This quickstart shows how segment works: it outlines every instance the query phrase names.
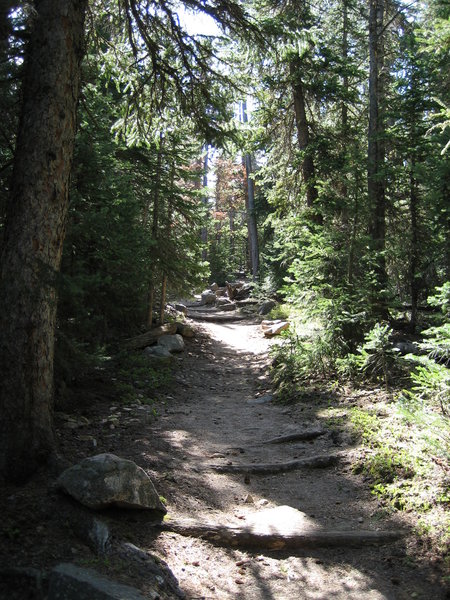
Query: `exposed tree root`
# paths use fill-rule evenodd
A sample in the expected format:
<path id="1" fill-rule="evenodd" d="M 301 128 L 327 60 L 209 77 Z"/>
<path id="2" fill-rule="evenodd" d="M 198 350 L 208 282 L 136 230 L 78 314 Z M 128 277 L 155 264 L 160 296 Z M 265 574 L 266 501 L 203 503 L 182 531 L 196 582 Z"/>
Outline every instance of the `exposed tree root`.
<path id="1" fill-rule="evenodd" d="M 351 531 L 308 531 L 294 530 L 288 534 L 276 532 L 261 532 L 248 528 L 227 527 L 221 525 L 188 521 L 168 521 L 157 525 L 161 529 L 185 536 L 201 538 L 221 546 L 251 548 L 257 548 L 267 550 L 277 550 L 314 548 L 321 547 L 359 547 L 363 546 L 389 543 L 399 539 L 404 536 L 406 532 L 398 530 L 388 531 L 373 531 L 369 530 Z"/>
<path id="2" fill-rule="evenodd" d="M 226 312 L 198 312 L 193 310 L 189 310 L 187 314 L 188 317 L 194 320 L 219 323 L 226 322 L 238 321 L 248 319 L 248 315 L 243 315 L 234 313 Z"/>
<path id="3" fill-rule="evenodd" d="M 312 429 L 310 430 L 305 430 L 294 433 L 276 437 L 263 442 L 265 444 L 276 444 L 285 443 L 293 441 L 306 441 L 314 439 L 323 435 L 326 433 L 326 430 L 320 429 Z"/>
<path id="4" fill-rule="evenodd" d="M 254 464 L 228 465 L 212 465 L 207 467 L 219 473 L 234 473 L 257 474 L 272 474 L 294 470 L 301 468 L 322 468 L 331 466 L 335 464 L 341 459 L 341 455 L 337 454 L 332 455 L 316 456 L 293 460 L 283 463 Z"/>

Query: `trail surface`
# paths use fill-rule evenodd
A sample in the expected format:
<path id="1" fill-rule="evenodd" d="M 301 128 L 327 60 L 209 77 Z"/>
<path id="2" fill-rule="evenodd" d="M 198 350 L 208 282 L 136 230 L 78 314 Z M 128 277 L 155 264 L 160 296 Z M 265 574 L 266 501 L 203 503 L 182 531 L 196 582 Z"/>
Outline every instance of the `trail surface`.
<path id="1" fill-rule="evenodd" d="M 258 325 L 251 322 L 221 324 L 209 323 L 199 325 L 200 333 L 181 360 L 176 389 L 153 434 L 160 444 L 158 472 L 167 497 L 170 519 L 191 518 L 223 526 L 244 527 L 263 519 L 261 527 L 269 530 L 277 524 L 267 523 L 267 509 L 285 506 L 298 509 L 305 531 L 395 530 L 404 524 L 385 518 L 360 478 L 351 472 L 352 444 L 350 434 L 339 439 L 329 430 L 322 414 L 328 403 L 325 398 L 312 398 L 310 402 L 287 407 L 271 401 L 267 375 L 269 342 L 263 338 Z M 433 574 L 409 558 L 407 538 L 392 544 L 354 549 L 348 547 L 319 549 L 280 553 L 259 549 L 248 551 L 212 545 L 205 540 L 164 532 L 157 538 L 156 546 L 190 598 L 218 599 L 275 600 L 299 599 L 310 600 L 369 600 L 422 598 L 427 599 L 444 597 L 437 584 L 433 584 Z M 227 468 L 242 465 L 276 464 L 319 455 L 325 456 L 339 452 L 342 458 L 337 465 L 321 469 L 302 469 L 270 474 L 219 474 L 208 467 L 221 465 Z M 267 445 L 267 440 L 305 430 L 323 429 L 325 433 L 311 440 Z M 288 515 L 280 526 L 288 531 L 290 526 Z M 161 480 L 161 465 L 166 475 Z"/>
<path id="2" fill-rule="evenodd" d="M 146 511 L 109 510 L 92 512 L 71 501 L 55 489 L 55 476 L 64 465 L 40 472 L 26 486 L 0 488 L 3 526 L 0 530 L 0 563 L 6 567 L 20 567 L 5 583 L 0 568 L 0 599 L 17 600 L 32 596 L 29 580 L 62 562 L 92 568 L 109 578 L 138 588 L 146 598 L 168 600 L 180 597 L 170 571 L 175 575 L 188 600 L 443 600 L 448 597 L 438 584 L 441 573 L 415 551 L 416 536 L 406 535 L 394 543 L 373 545 L 366 543 L 384 534 L 415 525 L 405 512 L 388 518 L 360 476 L 352 471 L 352 460 L 357 448 L 348 423 L 350 409 L 371 401 L 371 392 L 363 391 L 348 395 L 303 394 L 302 401 L 288 407 L 275 403 L 270 394 L 268 343 L 257 324 L 250 321 L 208 323 L 197 324 L 197 333 L 177 360 L 170 389 L 146 390 L 146 367 L 133 373 L 132 400 L 126 402 L 113 383 L 122 376 L 114 367 L 80 381 L 64 412 L 57 411 L 56 428 L 61 456 L 71 465 L 90 455 L 107 452 L 131 459 L 147 471 L 167 503 L 168 521 L 155 525 Z M 329 418 L 329 401 L 338 411 L 343 425 L 335 432 Z M 93 529 L 101 538 L 101 552 L 90 527 L 99 518 L 105 527 Z M 158 396 L 158 417 L 153 414 L 153 396 Z M 105 553 L 103 531 L 111 532 Z M 361 534 L 365 542 L 358 549 L 350 546 L 361 540 Z M 311 541 L 322 545 L 311 549 Z"/>

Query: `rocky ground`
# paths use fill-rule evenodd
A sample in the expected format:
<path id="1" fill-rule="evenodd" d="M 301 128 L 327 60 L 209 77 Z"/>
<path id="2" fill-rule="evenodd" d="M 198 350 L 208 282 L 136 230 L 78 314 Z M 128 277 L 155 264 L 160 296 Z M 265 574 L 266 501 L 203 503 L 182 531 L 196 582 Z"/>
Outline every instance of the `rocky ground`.
<path id="1" fill-rule="evenodd" d="M 350 431 L 334 432 L 324 416 L 329 399 L 324 395 L 287 407 L 272 401 L 267 371 L 270 360 L 267 353 L 269 344 L 255 322 L 197 324 L 197 333 L 175 364 L 173 385 L 161 397 L 156 420 L 147 405 L 119 405 L 108 397 L 108 387 L 97 381 L 96 392 L 80 390 L 78 399 L 57 416 L 60 451 L 69 464 L 98 452 L 110 452 L 132 460 L 147 471 L 167 505 L 167 524 L 191 521 L 244 529 L 259 521 L 259 529 L 271 533 L 297 527 L 291 509 L 267 512 L 278 507 L 292 507 L 306 532 L 381 531 L 407 530 L 405 536 L 393 543 L 352 548 L 347 542 L 338 547 L 270 551 L 267 547 L 238 548 L 152 527 L 147 513 L 116 510 L 102 511 L 99 516 L 111 532 L 106 553 L 102 554 L 83 532 L 83 523 L 94 515 L 83 512 L 54 488 L 54 480 L 62 465 L 55 465 L 54 471 L 41 473 L 25 487 L 1 490 L 2 516 L 0 559 L 3 565 L 2 598 L 39 598 L 26 581 L 37 573 L 28 571 L 25 577 L 8 576 L 6 567 L 33 567 L 44 574 L 43 590 L 47 570 L 63 561 L 94 569 L 112 579 L 138 588 L 145 597 L 207 599 L 285 600 L 289 598 L 308 599 L 366 600 L 447 599 L 440 569 L 417 551 L 415 538 L 407 533 L 414 524 L 408 515 L 387 518 L 351 466 L 355 443 Z M 337 463 L 323 468 L 300 468 L 277 472 L 254 473 L 252 466 L 284 463 L 314 456 L 328 457 L 338 455 Z M 320 430 L 322 434 L 309 440 L 267 444 L 270 439 L 306 430 Z M 219 472 L 241 465 L 248 465 L 238 473 Z M 170 574 L 178 579 L 178 589 Z"/>

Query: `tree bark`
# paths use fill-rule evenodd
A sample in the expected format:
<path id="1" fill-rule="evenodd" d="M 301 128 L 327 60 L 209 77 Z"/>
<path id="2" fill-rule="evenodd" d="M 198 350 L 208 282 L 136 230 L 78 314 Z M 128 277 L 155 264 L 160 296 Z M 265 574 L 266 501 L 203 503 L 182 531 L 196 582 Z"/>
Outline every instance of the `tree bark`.
<path id="1" fill-rule="evenodd" d="M 162 167 L 162 158 L 164 139 L 163 133 L 160 131 L 159 139 L 159 143 L 154 181 L 153 207 L 152 220 L 151 237 L 152 241 L 157 242 L 158 236 L 160 201 L 161 171 Z M 148 288 L 147 322 L 147 327 L 152 327 L 153 321 L 153 315 L 155 291 L 155 286 L 154 282 L 156 277 L 155 268 L 151 275 Z"/>
<path id="2" fill-rule="evenodd" d="M 282 463 L 252 464 L 230 465 L 212 465 L 207 467 L 219 473 L 272 474 L 295 470 L 303 468 L 324 468 L 335 465 L 342 457 L 336 454 L 330 455 L 316 456 L 298 459 Z"/>
<path id="3" fill-rule="evenodd" d="M 411 160 L 410 179 L 410 200 L 409 204 L 410 214 L 411 236 L 411 250 L 409 274 L 410 280 L 411 304 L 411 313 L 410 322 L 411 332 L 414 333 L 416 328 L 418 311 L 419 289 L 418 275 L 419 253 L 418 242 L 419 244 L 418 207 L 419 201 L 417 181 L 415 177 L 415 161 L 413 157 Z"/>
<path id="4" fill-rule="evenodd" d="M 272 438 L 262 443 L 265 444 L 276 444 L 287 443 L 293 441 L 305 441 L 312 440 L 325 434 L 327 430 L 321 429 L 311 429 L 309 430 L 305 430 Z"/>
<path id="5" fill-rule="evenodd" d="M 246 207 L 247 225 L 249 240 L 250 265 L 253 280 L 257 281 L 259 273 L 259 254 L 258 235 L 256 214 L 254 182 L 251 176 L 252 172 L 252 163 L 250 154 L 245 154 L 244 159 L 246 191 Z M 247 106 L 246 101 L 242 102 L 242 117 L 243 123 L 248 123 Z"/>
<path id="6" fill-rule="evenodd" d="M 387 284 L 385 253 L 386 223 L 386 211 L 384 171 L 384 125 L 381 113 L 380 106 L 384 92 L 381 74 L 384 56 L 382 41 L 382 35 L 384 15 L 384 0 L 370 0 L 369 25 L 369 53 L 370 57 L 369 76 L 369 117 L 368 140 L 368 197 L 371 214 L 371 222 L 370 231 L 373 249 L 375 253 L 375 273 L 376 281 L 373 292 L 373 311 L 385 319 L 387 311 L 385 304 L 385 300 L 382 296 Z"/>
<path id="7" fill-rule="evenodd" d="M 208 172 L 209 168 L 208 164 L 209 160 L 208 152 L 210 147 L 206 144 L 205 150 L 205 154 L 203 162 L 203 174 L 202 183 L 204 191 L 208 185 Z M 208 257 L 207 242 L 208 244 L 208 230 L 205 224 L 201 229 L 201 241 L 203 246 L 202 251 L 202 260 L 206 261 Z M 208 199 L 205 195 L 203 198 L 203 203 L 207 211 L 209 203 Z"/>
<path id="8" fill-rule="evenodd" d="M 302 173 L 306 189 L 306 204 L 308 208 L 314 209 L 318 198 L 318 191 L 315 182 L 315 168 L 312 153 L 311 155 L 309 125 L 306 113 L 306 104 L 304 92 L 304 85 L 301 76 L 301 59 L 297 57 L 291 61 L 290 68 L 290 72 L 292 80 L 292 90 L 294 103 L 295 121 L 297 131 L 299 150 L 303 152 Z M 322 214 L 315 212 L 312 220 L 318 223 L 322 223 Z"/>
<path id="9" fill-rule="evenodd" d="M 251 528 L 235 527 L 190 521 L 172 521 L 168 520 L 152 526 L 167 531 L 177 533 L 184 536 L 201 538 L 214 544 L 228 547 L 257 548 L 276 551 L 292 550 L 308 548 L 329 547 L 363 547 L 367 545 L 377 545 L 389 543 L 397 540 L 404 536 L 406 532 L 401 530 L 383 531 L 363 530 L 337 531 L 315 530 L 307 531 L 294 529 L 288 533 L 258 531 Z"/>
<path id="10" fill-rule="evenodd" d="M 164 323 L 165 311 L 166 298 L 167 288 L 167 274 L 163 273 L 161 285 L 161 296 L 160 305 L 159 324 L 161 327 Z"/>
<path id="11" fill-rule="evenodd" d="M 0 324 L 2 334 L 0 345 L 0 471 L 7 479 L 20 481 L 30 475 L 52 450 L 54 441 L 52 427 L 54 335 L 55 331 L 56 299 L 55 282 L 60 265 L 68 205 L 68 189 L 76 126 L 76 110 L 79 92 L 81 62 L 83 54 L 83 32 L 87 0 L 36 0 L 33 29 L 28 52 L 23 92 L 23 98 L 9 203 L 7 209 L 5 236 L 1 261 Z"/>

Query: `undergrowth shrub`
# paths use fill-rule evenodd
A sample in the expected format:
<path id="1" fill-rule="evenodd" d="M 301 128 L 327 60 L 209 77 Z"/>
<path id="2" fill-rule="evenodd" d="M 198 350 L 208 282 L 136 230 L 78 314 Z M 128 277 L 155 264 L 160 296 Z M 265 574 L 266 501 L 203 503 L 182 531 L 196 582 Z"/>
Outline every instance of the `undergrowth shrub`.
<path id="1" fill-rule="evenodd" d="M 447 320 L 450 315 L 450 281 L 437 289 L 437 294 L 428 299 L 429 304 L 441 307 L 441 313 L 440 318 L 445 320 L 442 324 L 434 326 L 424 331 L 425 339 L 418 347 L 427 354 L 421 356 L 409 355 L 405 357 L 414 367 L 410 375 L 410 387 L 403 390 L 398 399 L 399 410 L 407 422 L 415 425 L 431 449 L 447 459 L 450 457 L 450 325 Z"/>

